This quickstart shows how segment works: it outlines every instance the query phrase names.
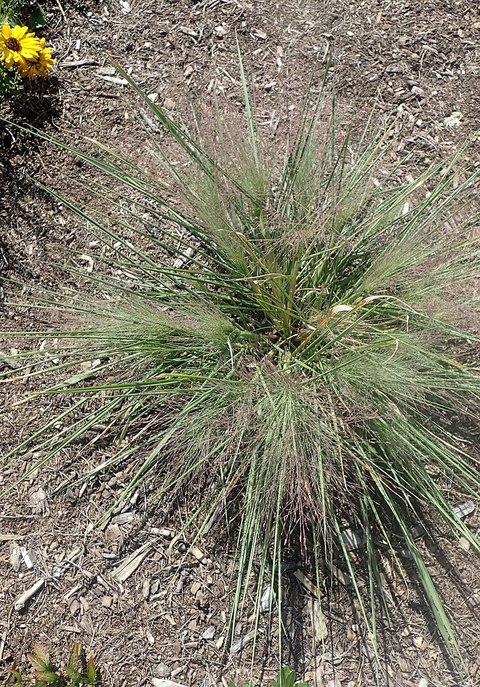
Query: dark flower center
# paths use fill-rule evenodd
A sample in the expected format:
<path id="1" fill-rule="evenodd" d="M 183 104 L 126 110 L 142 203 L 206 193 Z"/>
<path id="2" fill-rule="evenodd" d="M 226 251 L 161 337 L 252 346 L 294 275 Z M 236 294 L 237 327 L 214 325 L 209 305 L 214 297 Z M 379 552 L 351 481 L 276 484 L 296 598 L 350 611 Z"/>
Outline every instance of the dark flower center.
<path id="1" fill-rule="evenodd" d="M 9 37 L 5 42 L 6 47 L 11 50 L 13 51 L 20 52 L 21 48 L 21 46 L 19 42 L 16 38 L 12 37 Z"/>

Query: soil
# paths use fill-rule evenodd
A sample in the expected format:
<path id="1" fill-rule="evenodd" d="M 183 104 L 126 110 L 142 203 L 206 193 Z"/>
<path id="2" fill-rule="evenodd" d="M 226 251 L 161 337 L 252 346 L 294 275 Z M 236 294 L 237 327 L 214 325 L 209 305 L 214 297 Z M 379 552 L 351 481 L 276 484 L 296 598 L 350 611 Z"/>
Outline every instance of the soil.
<path id="1" fill-rule="evenodd" d="M 77 284 L 54 266 L 56 262 L 87 270 L 96 256 L 90 235 L 61 205 L 32 184 L 32 178 L 70 194 L 69 179 L 77 173 L 77 163 L 64 151 L 12 125 L 32 126 L 71 145 L 89 148 L 88 137 L 117 145 L 139 162 L 145 159 L 145 128 L 132 115 L 125 102 L 127 87 L 119 81 L 105 53 L 122 65 L 148 94 L 175 116 L 190 121 L 192 103 L 206 121 L 219 99 L 226 117 L 235 121 L 242 109 L 236 42 L 237 38 L 250 79 L 259 122 L 269 138 L 278 145 L 299 109 L 312 76 L 318 83 L 328 61 L 344 128 L 359 130 L 375 105 L 375 125 L 394 122 L 396 155 L 410 154 L 407 170 L 412 174 L 471 141 L 468 155 L 475 166 L 480 158 L 476 136 L 480 114 L 480 7 L 470 0 L 283 0 L 162 0 L 48 1 L 46 36 L 55 49 L 57 66 L 50 79 L 28 85 L 22 96 L 0 103 L 0 245 L 0 271 L 5 277 L 2 329 L 10 331 L 52 326 L 47 315 L 32 308 L 16 309 L 7 302 L 31 299 L 37 285 L 61 292 Z M 159 506 L 154 514 L 145 507 L 145 494 L 138 492 L 129 504 L 100 527 L 93 526 L 129 476 L 123 471 L 111 472 L 85 487 L 68 486 L 76 475 L 109 456 L 107 445 L 87 454 L 73 449 L 3 497 L 0 519 L 0 662 L 26 664 L 26 655 L 37 642 L 63 661 L 74 639 L 95 656 L 106 685 L 148 685 L 166 679 L 190 686 L 239 683 L 250 675 L 268 684 L 279 668 L 275 632 L 270 645 L 264 640 L 271 618 L 263 616 L 257 634 L 257 654 L 252 668 L 252 641 L 242 651 L 225 653 L 228 615 L 236 583 L 230 547 L 217 536 L 200 540 L 194 554 L 186 552 L 185 543 L 173 540 L 185 514 Z M 459 678 L 451 668 L 434 629 L 426 618 L 420 594 L 401 580 L 395 582 L 399 603 L 383 633 L 385 667 L 379 683 L 409 687 L 480 686 L 480 569 L 478 557 L 434 531 L 432 546 L 424 553 L 455 622 L 468 676 Z M 337 584 L 328 621 L 333 637 L 325 646 L 318 642 L 314 603 L 299 575 L 290 574 L 285 623 L 288 630 L 282 661 L 319 686 L 358 687 L 375 683 L 365 630 L 348 590 Z M 52 412 L 51 402 L 15 405 L 35 384 L 35 380 L 12 384 L 2 379 L 1 450 L 5 452 Z M 234 631 L 236 643 L 253 630 L 248 604 Z M 11 335 L 1 340 L 0 351 L 28 350 L 28 341 Z M 30 601 L 17 611 L 15 601 L 38 580 L 44 581 Z M 24 464 L 5 468 L 1 480 L 5 483 L 28 466 L 28 455 Z M 478 508 L 465 519 L 475 532 L 480 532 Z M 128 575 L 120 566 L 127 561 L 133 565 Z"/>

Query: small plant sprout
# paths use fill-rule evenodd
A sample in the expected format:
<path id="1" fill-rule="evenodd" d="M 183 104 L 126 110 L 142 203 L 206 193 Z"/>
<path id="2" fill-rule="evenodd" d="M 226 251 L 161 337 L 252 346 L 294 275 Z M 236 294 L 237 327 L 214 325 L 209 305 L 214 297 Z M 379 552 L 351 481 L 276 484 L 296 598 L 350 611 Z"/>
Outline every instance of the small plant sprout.
<path id="1" fill-rule="evenodd" d="M 76 687 L 97 686 L 101 684 L 98 672 L 95 666 L 93 657 L 86 659 L 84 651 L 79 642 L 75 642 L 70 653 L 67 665 L 63 668 L 58 668 L 51 660 L 43 648 L 37 645 L 28 657 L 33 670 L 33 676 L 24 674 L 15 668 L 10 669 L 7 681 L 4 686 L 13 685 L 20 685 L 24 687 Z"/>
<path id="2" fill-rule="evenodd" d="M 271 687 L 311 687 L 309 683 L 296 681 L 296 673 L 287 667 L 282 667 L 278 675 L 271 684 Z M 250 681 L 238 686 L 233 682 L 229 683 L 229 687 L 256 687 L 255 683 Z"/>

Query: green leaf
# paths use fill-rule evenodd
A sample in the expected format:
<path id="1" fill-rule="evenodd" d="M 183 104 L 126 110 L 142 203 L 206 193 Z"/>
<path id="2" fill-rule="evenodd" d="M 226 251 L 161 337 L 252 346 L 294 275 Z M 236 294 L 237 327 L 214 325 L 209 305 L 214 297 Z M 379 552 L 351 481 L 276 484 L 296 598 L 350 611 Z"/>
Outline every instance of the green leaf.
<path id="1" fill-rule="evenodd" d="M 294 687 L 296 679 L 296 675 L 294 671 L 291 670 L 287 667 L 282 667 L 278 676 L 274 682 L 273 681 L 272 687 Z"/>
<path id="2" fill-rule="evenodd" d="M 97 685 L 97 671 L 95 666 L 93 656 L 89 656 L 87 664 L 86 677 L 86 684 L 91 685 Z"/>
<path id="3" fill-rule="evenodd" d="M 28 27 L 33 31 L 42 28 L 46 25 L 47 20 L 45 12 L 43 8 L 38 4 L 37 7 L 33 10 L 28 19 Z"/>
<path id="4" fill-rule="evenodd" d="M 50 662 L 48 653 L 39 645 L 35 645 L 34 649 L 32 653 L 27 656 L 32 666 L 35 670 L 39 672 L 44 671 L 48 671 L 52 669 L 52 665 Z"/>

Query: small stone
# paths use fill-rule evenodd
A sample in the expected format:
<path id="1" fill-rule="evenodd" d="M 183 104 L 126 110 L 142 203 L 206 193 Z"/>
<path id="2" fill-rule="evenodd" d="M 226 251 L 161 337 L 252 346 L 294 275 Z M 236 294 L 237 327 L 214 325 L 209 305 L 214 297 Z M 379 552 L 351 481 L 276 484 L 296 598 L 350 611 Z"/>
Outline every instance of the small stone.
<path id="1" fill-rule="evenodd" d="M 102 606 L 106 607 L 107 608 L 111 608 L 111 607 L 113 603 L 113 599 L 111 596 L 105 595 L 103 596 L 102 597 L 101 602 Z"/>
<path id="2" fill-rule="evenodd" d="M 425 648 L 426 644 L 426 643 L 423 637 L 421 636 L 415 636 L 413 640 L 414 645 L 418 648 L 421 649 Z"/>
<path id="3" fill-rule="evenodd" d="M 154 671 L 157 676 L 161 678 L 169 677 L 171 673 L 171 670 L 168 665 L 161 663 L 155 667 L 155 671 Z"/>
<path id="4" fill-rule="evenodd" d="M 187 78 L 192 75 L 194 70 L 192 66 L 188 64 L 184 71 L 184 75 L 186 79 Z"/>
<path id="5" fill-rule="evenodd" d="M 470 543 L 466 538 L 462 536 L 459 540 L 459 546 L 465 551 L 469 551 L 470 549 Z"/>
<path id="6" fill-rule="evenodd" d="M 215 635 L 216 629 L 214 625 L 210 625 L 205 631 L 202 635 L 203 640 L 212 640 Z"/>
<path id="7" fill-rule="evenodd" d="M 164 108 L 168 110 L 175 110 L 176 108 L 176 104 L 174 100 L 170 98 L 166 98 L 164 101 Z"/>
<path id="8" fill-rule="evenodd" d="M 421 678 L 418 684 L 418 687 L 428 687 L 429 685 L 429 684 L 428 680 L 424 677 L 422 678 Z"/>
<path id="9" fill-rule="evenodd" d="M 420 97 L 422 97 L 425 95 L 425 91 L 421 88 L 417 86 L 413 86 L 411 89 L 411 93 Z"/>

